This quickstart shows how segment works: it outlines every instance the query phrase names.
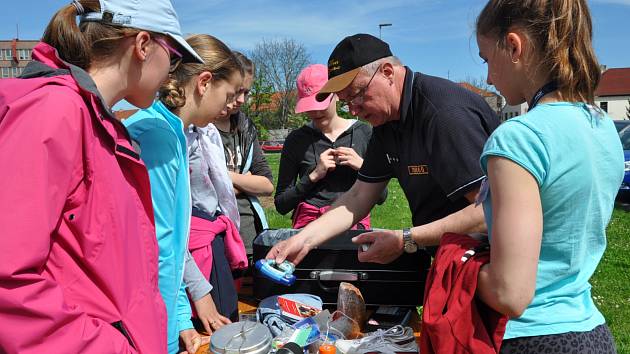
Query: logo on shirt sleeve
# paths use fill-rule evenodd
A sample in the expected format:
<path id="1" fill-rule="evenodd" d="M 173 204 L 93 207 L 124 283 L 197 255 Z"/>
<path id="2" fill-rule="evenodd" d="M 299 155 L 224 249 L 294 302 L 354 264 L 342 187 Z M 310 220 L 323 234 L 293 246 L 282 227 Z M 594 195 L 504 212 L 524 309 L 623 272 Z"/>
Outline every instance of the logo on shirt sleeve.
<path id="1" fill-rule="evenodd" d="M 385 154 L 389 164 L 392 165 L 394 163 L 399 163 L 399 158 L 395 156 L 389 156 L 391 155 L 387 153 Z"/>
<path id="2" fill-rule="evenodd" d="M 429 170 L 427 165 L 417 165 L 415 166 L 408 166 L 409 175 L 427 175 L 429 174 Z"/>

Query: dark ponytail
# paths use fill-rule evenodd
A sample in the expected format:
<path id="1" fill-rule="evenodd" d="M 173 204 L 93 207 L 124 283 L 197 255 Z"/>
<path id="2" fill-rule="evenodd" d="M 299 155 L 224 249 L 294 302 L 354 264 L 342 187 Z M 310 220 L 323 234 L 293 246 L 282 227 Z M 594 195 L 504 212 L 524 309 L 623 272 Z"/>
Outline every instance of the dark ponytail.
<path id="1" fill-rule="evenodd" d="M 57 49 L 60 56 L 64 61 L 86 69 L 91 61 L 90 52 L 90 46 L 77 24 L 77 8 L 71 4 L 62 8 L 53 16 L 46 29 L 43 36 L 42 41 Z M 86 11 L 99 11 L 100 5 L 98 1 L 90 0 L 79 1 Z"/>
<path id="2" fill-rule="evenodd" d="M 583 102 L 594 104 L 594 92 L 600 80 L 601 72 L 592 44 L 592 22 L 589 9 L 585 0 L 490 0 L 479 15 L 476 27 L 478 35 L 497 37 L 499 48 L 506 48 L 505 39 L 508 32 L 515 29 L 522 30 L 533 44 L 536 57 L 540 60 L 538 70 L 548 71 L 550 80 L 555 80 L 558 86 L 558 90 L 563 99 L 572 102 Z"/>

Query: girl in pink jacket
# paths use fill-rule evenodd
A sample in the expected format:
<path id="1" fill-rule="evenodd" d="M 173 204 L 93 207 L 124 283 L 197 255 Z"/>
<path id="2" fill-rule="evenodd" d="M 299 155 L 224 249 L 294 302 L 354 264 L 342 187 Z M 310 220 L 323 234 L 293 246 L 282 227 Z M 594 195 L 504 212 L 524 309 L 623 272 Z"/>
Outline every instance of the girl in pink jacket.
<path id="1" fill-rule="evenodd" d="M 148 174 L 123 125 L 114 118 L 110 108 L 122 98 L 139 107 L 149 107 L 172 65 L 180 61 L 202 61 L 181 36 L 178 21 L 170 1 L 76 0 L 55 14 L 21 78 L 0 80 L 0 185 L 0 336 L 0 353 L 166 353 L 166 314 L 157 283 L 158 257 Z M 179 58 L 171 48 L 185 54 Z"/>

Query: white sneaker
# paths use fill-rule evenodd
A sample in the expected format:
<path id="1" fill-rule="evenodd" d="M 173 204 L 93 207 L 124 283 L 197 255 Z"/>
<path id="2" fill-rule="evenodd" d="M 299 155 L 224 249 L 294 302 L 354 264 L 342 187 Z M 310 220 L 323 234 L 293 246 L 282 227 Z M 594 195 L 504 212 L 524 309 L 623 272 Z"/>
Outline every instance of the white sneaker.
<path id="1" fill-rule="evenodd" d="M 406 353 L 419 353 L 419 349 L 416 343 L 412 328 L 398 325 L 387 330 L 378 330 L 375 332 L 369 333 L 364 337 L 360 339 L 350 340 L 338 340 L 334 343 L 341 354 L 356 354 L 379 353 L 389 354 Z"/>

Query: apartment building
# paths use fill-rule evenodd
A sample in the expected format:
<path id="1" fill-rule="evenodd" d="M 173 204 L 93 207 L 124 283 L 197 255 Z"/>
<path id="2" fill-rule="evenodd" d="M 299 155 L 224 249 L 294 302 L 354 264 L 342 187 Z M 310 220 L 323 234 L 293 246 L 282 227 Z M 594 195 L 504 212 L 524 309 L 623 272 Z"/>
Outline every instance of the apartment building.
<path id="1" fill-rule="evenodd" d="M 0 40 L 0 79 L 17 77 L 21 74 L 24 68 L 31 60 L 32 50 L 39 41 L 37 40 L 27 40 L 13 39 L 11 40 Z"/>

